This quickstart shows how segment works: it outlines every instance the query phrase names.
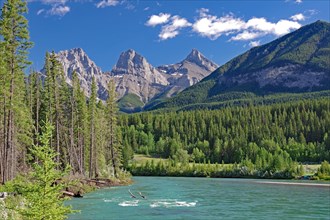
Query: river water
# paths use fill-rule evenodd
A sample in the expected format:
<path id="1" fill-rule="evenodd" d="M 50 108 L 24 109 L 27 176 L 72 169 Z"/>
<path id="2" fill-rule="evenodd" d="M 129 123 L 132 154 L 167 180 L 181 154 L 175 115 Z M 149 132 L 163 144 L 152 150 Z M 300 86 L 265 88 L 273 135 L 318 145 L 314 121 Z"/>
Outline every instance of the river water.
<path id="1" fill-rule="evenodd" d="M 329 182 L 325 182 L 319 183 L 311 181 L 292 181 L 270 180 L 238 179 L 228 179 L 165 177 L 134 177 L 134 184 L 129 186 L 115 187 L 100 190 L 87 194 L 81 199 L 73 199 L 67 202 L 75 209 L 81 210 L 81 213 L 70 215 L 68 220 L 95 220 L 120 219 L 127 220 L 131 219 L 138 220 L 159 219 L 163 220 L 168 219 L 247 219 L 330 219 L 330 187 Z M 138 198 L 130 198 L 129 190 Z M 138 191 L 146 196 L 146 200 L 139 196 Z"/>

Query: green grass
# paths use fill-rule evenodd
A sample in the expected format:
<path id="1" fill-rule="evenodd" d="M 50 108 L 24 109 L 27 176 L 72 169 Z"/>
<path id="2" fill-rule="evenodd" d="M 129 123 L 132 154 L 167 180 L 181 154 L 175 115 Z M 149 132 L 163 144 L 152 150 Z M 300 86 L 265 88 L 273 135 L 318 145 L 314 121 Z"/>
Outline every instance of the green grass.
<path id="1" fill-rule="evenodd" d="M 156 165 L 159 161 L 163 161 L 165 163 L 169 161 L 169 159 L 162 158 L 156 155 L 149 155 L 139 154 L 135 154 L 133 159 L 131 162 L 131 163 L 135 163 L 138 167 L 139 166 L 146 163 L 147 161 L 151 162 L 152 160 Z M 320 167 L 322 165 L 318 164 L 304 164 L 306 165 L 302 165 L 304 169 L 304 175 L 314 175 Z M 214 166 L 221 166 L 224 168 L 233 166 L 233 164 L 210 164 L 209 166 L 213 167 Z M 194 163 L 190 162 L 189 165 L 192 167 Z M 200 165 L 197 163 L 195 163 L 195 166 L 197 167 Z"/>
<path id="2" fill-rule="evenodd" d="M 308 165 L 310 164 L 305 164 L 307 165 L 303 165 L 304 171 L 304 175 L 313 175 L 317 172 L 318 168 L 320 168 L 321 165 L 319 164 L 314 164 Z"/>
<path id="3" fill-rule="evenodd" d="M 140 97 L 134 94 L 130 94 L 130 93 L 122 97 L 118 102 L 118 106 L 120 109 L 121 110 L 125 112 L 133 112 L 141 110 L 141 109 L 144 105 L 144 104 L 140 99 Z"/>
<path id="4" fill-rule="evenodd" d="M 158 157 L 141 154 L 135 154 L 133 160 L 132 159 L 133 164 L 134 162 L 139 165 L 142 164 L 146 163 L 147 161 L 151 162 L 153 160 L 156 165 L 159 161 L 167 162 L 169 160 L 167 159 L 166 159 Z"/>
<path id="5" fill-rule="evenodd" d="M 160 161 L 163 161 L 164 163 L 169 162 L 169 159 L 162 158 L 154 155 L 136 154 L 135 153 L 133 160 L 132 159 L 131 163 L 134 163 L 139 166 L 146 163 L 147 161 L 152 162 L 150 161 L 154 161 L 154 164 L 156 164 Z M 223 167 L 229 167 L 233 165 L 234 164 L 224 164 L 223 163 Z M 191 162 L 188 164 L 192 167 L 194 163 Z M 209 165 L 212 166 L 216 166 L 217 164 L 211 164 Z M 199 166 L 199 164 L 197 163 L 195 163 L 195 166 Z M 218 164 L 219 167 L 220 166 L 222 165 L 222 164 Z"/>

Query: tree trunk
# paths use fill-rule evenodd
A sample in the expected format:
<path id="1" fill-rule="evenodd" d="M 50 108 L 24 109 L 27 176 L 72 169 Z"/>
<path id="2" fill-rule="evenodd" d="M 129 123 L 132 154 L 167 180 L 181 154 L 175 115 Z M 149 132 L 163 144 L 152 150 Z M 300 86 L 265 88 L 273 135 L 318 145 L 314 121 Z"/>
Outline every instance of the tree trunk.
<path id="1" fill-rule="evenodd" d="M 16 162 L 15 160 L 14 162 L 13 139 L 13 125 L 14 127 L 13 118 L 14 118 L 13 113 L 13 109 L 14 83 L 14 71 L 13 64 L 11 64 L 12 69 L 11 70 L 10 90 L 9 93 L 9 110 L 8 114 L 7 133 L 7 137 L 6 156 L 6 162 L 7 172 L 6 176 L 5 181 L 10 180 L 11 180 L 14 174 L 13 167 L 15 166 Z"/>
<path id="2" fill-rule="evenodd" d="M 90 155 L 89 162 L 89 178 L 92 178 L 93 176 L 93 171 L 94 171 L 93 167 L 94 163 L 93 164 L 94 156 L 93 158 L 94 146 L 94 109 L 90 110 L 92 111 L 91 113 L 90 130 L 90 152 L 88 153 L 90 153 L 89 157 Z M 91 107 L 93 108 L 95 106 Z"/>
<path id="3" fill-rule="evenodd" d="M 2 184 L 4 184 L 5 183 L 7 179 L 6 180 L 7 170 L 7 139 L 8 135 L 7 134 L 7 116 L 6 101 L 6 97 L 4 97 L 4 103 L 3 110 L 4 108 L 3 119 L 3 130 L 4 128 L 3 134 L 2 156 L 2 162 L 1 160 L 2 168 L 2 174 L 1 172 L 2 178 Z"/>
<path id="4" fill-rule="evenodd" d="M 75 149 L 74 146 L 74 107 L 73 94 L 71 98 L 71 112 L 70 129 L 70 143 L 69 158 L 69 162 L 71 166 L 74 173 L 76 172 L 76 167 L 74 166 L 73 157 Z"/>
<path id="5" fill-rule="evenodd" d="M 39 92 L 40 94 L 40 87 L 39 76 L 37 73 L 37 87 L 36 102 L 36 116 L 35 121 L 36 135 L 40 134 L 39 133 L 39 114 L 40 102 L 39 98 L 40 99 L 39 95 L 40 96 Z M 37 143 L 35 144 L 38 144 L 38 140 Z"/>

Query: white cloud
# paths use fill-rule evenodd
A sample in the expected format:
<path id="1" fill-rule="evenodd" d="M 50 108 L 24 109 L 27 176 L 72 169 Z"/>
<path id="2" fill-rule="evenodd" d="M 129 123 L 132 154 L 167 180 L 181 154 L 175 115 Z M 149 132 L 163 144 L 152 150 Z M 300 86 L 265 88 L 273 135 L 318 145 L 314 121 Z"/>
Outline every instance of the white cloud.
<path id="1" fill-rule="evenodd" d="M 170 20 L 168 19 L 172 16 L 170 14 L 162 13 L 158 14 L 160 15 L 152 15 L 146 23 L 147 26 L 153 26 L 153 27 L 157 25 L 166 23 Z"/>
<path id="2" fill-rule="evenodd" d="M 47 9 L 43 8 L 37 11 L 37 15 L 39 15 L 43 14 L 48 15 L 63 16 L 69 12 L 70 12 L 70 7 L 65 4 L 70 1 L 68 0 L 30 0 L 30 2 L 36 1 L 40 2 L 44 5 L 50 6 L 50 9 Z"/>
<path id="3" fill-rule="evenodd" d="M 115 6 L 119 4 L 119 1 L 117 0 L 103 0 L 99 2 L 96 4 L 97 9 L 98 8 L 102 8 L 111 6 Z"/>
<path id="4" fill-rule="evenodd" d="M 178 16 L 173 16 L 171 19 L 171 23 L 166 25 L 162 27 L 162 30 L 160 34 L 158 35 L 161 40 L 164 40 L 176 37 L 179 33 L 179 30 L 185 27 L 191 26 L 192 24 L 188 22 L 185 18 L 182 18 Z"/>
<path id="5" fill-rule="evenodd" d="M 260 45 L 260 41 L 251 41 L 249 44 L 250 47 L 255 47 Z"/>
<path id="6" fill-rule="evenodd" d="M 219 17 L 209 14 L 209 9 L 203 8 L 196 11 L 199 15 L 192 24 L 185 18 L 181 18 L 178 16 L 171 17 L 171 14 L 161 13 L 157 15 L 152 15 L 146 23 L 145 26 L 151 26 L 162 25 L 160 34 L 158 35 L 161 40 L 164 40 L 176 37 L 179 33 L 179 30 L 185 27 L 191 27 L 192 31 L 203 37 L 206 37 L 212 40 L 215 40 L 223 35 L 230 37 L 230 41 L 250 41 L 266 35 L 271 35 L 280 36 L 288 33 L 301 27 L 299 21 L 305 19 L 303 14 L 292 15 L 291 20 L 283 19 L 276 22 L 271 22 L 263 17 L 256 17 L 246 20 L 236 17 L 231 13 Z M 255 43 L 259 41 L 251 41 Z"/>
<path id="7" fill-rule="evenodd" d="M 44 11 L 45 13 L 45 9 L 40 9 L 39 11 L 38 9 L 37 15 L 39 15 L 43 13 Z"/>
<path id="8" fill-rule="evenodd" d="M 301 26 L 298 22 L 294 21 L 286 20 L 281 20 L 276 23 L 273 23 L 269 22 L 264 18 L 253 18 L 249 20 L 248 20 L 246 24 L 246 28 L 263 32 L 266 34 L 274 34 L 278 36 L 280 36 L 288 33 L 293 30 L 300 28 Z"/>
<path id="9" fill-rule="evenodd" d="M 192 24 L 188 22 L 185 18 L 181 18 L 178 16 L 174 16 L 172 17 L 172 21 L 170 24 L 163 26 L 161 33 L 159 34 L 159 38 L 162 40 L 164 40 L 175 37 L 176 36 L 179 34 L 179 30 L 185 27 L 191 26 Z"/>
<path id="10" fill-rule="evenodd" d="M 94 2 L 91 0 L 26 0 L 29 2 L 40 2 L 44 5 L 50 6 L 50 9 L 44 8 L 40 9 L 37 13 L 39 15 L 43 13 L 47 14 L 45 15 L 50 15 L 63 16 L 69 12 L 71 11 L 71 9 L 67 4 L 67 3 L 72 2 Z M 97 8 L 102 8 L 112 6 L 122 5 L 126 5 L 126 7 L 125 8 L 129 10 L 134 9 L 134 5 L 129 2 L 130 1 L 124 0 L 98 0 L 96 4 L 95 4 Z"/>
<path id="11" fill-rule="evenodd" d="M 70 7 L 66 6 L 65 6 L 59 5 L 61 6 L 56 6 L 52 7 L 52 9 L 47 12 L 51 15 L 54 15 L 63 16 L 69 12 L 70 12 Z"/>
<path id="12" fill-rule="evenodd" d="M 315 15 L 319 13 L 317 10 L 313 9 L 309 10 L 306 12 L 311 16 Z"/>
<path id="13" fill-rule="evenodd" d="M 259 32 L 255 32 L 243 31 L 242 33 L 238 34 L 230 39 L 231 40 L 237 41 L 240 40 L 251 40 L 259 37 L 263 35 L 263 34 Z"/>
<path id="14" fill-rule="evenodd" d="M 297 21 L 305 20 L 305 16 L 301 13 L 294 15 L 290 17 L 292 20 Z"/>
<path id="15" fill-rule="evenodd" d="M 278 36 L 284 35 L 289 33 L 293 30 L 299 29 L 301 26 L 302 25 L 295 21 L 284 20 L 280 20 L 275 24 L 275 28 L 273 33 Z"/>
<path id="16" fill-rule="evenodd" d="M 179 33 L 179 31 L 175 30 L 170 30 L 166 27 L 164 27 L 161 32 L 158 36 L 161 40 L 165 40 L 176 37 Z"/>
<path id="17" fill-rule="evenodd" d="M 274 29 L 274 24 L 270 22 L 269 22 L 264 18 L 251 18 L 253 19 L 249 19 L 246 23 L 245 28 L 249 29 L 249 28 L 251 29 L 269 33 L 273 31 Z"/>
<path id="18" fill-rule="evenodd" d="M 299 4 L 302 3 L 302 0 L 295 0 L 295 3 Z"/>
<path id="19" fill-rule="evenodd" d="M 185 18 L 181 18 L 178 16 L 173 16 L 172 19 L 172 26 L 176 28 L 181 28 L 189 26 L 191 26 L 191 22 L 190 24 Z"/>
<path id="20" fill-rule="evenodd" d="M 209 9 L 205 8 L 202 8 L 196 11 L 198 12 L 200 17 L 206 17 L 208 12 L 209 12 Z"/>
<path id="21" fill-rule="evenodd" d="M 245 23 L 241 19 L 237 18 L 235 18 L 231 15 L 228 15 L 218 18 L 215 16 L 211 16 L 204 13 L 201 13 L 202 17 L 197 20 L 193 25 L 193 31 L 194 31 L 202 36 L 207 37 L 211 39 L 216 39 L 223 34 L 227 34 L 228 32 L 237 31 L 242 29 Z"/>
<path id="22" fill-rule="evenodd" d="M 57 4 L 64 4 L 69 0 L 42 0 L 40 1 L 44 4 L 52 5 Z"/>

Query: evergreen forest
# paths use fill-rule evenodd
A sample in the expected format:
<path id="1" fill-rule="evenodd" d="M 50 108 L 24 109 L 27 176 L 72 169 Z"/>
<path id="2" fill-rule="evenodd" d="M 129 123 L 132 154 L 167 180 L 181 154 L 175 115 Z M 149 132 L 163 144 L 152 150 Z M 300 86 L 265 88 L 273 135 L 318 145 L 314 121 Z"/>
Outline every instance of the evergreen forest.
<path id="1" fill-rule="evenodd" d="M 304 175 L 303 164 L 322 164 L 317 174 L 318 178 L 330 178 L 330 105 L 329 92 L 307 93 L 293 96 L 289 94 L 258 100 L 246 93 L 243 101 L 225 105 L 221 101 L 236 99 L 237 93 L 219 95 L 212 100 L 212 107 L 208 109 L 198 105 L 177 110 L 174 101 L 166 109 L 132 114 L 119 113 L 114 81 L 110 80 L 108 86 L 108 98 L 105 102 L 98 99 L 96 80 L 92 78 L 91 95 L 87 96 L 82 89 L 77 74 L 73 73 L 71 86 L 67 84 L 62 64 L 58 60 L 55 52 L 50 51 L 45 54 L 43 72 L 30 71 L 29 50 L 33 45 L 29 38 L 28 22 L 24 15 L 27 11 L 26 1 L 17 0 L 6 0 L 1 10 L 0 28 L 0 185 L 7 184 L 4 189 L 23 195 L 28 205 L 37 203 L 45 197 L 40 196 L 43 191 L 55 190 L 48 198 L 57 206 L 45 208 L 53 211 L 36 216 L 34 208 L 47 207 L 46 203 L 26 208 L 17 212 L 31 219 L 64 219 L 66 214 L 73 212 L 57 202 L 65 184 L 56 182 L 68 176 L 90 179 L 129 179 L 131 175 L 218 177 L 291 178 Z M 164 160 L 138 163 L 134 160 L 134 154 L 141 154 Z M 33 183 L 39 187 L 33 188 Z"/>

